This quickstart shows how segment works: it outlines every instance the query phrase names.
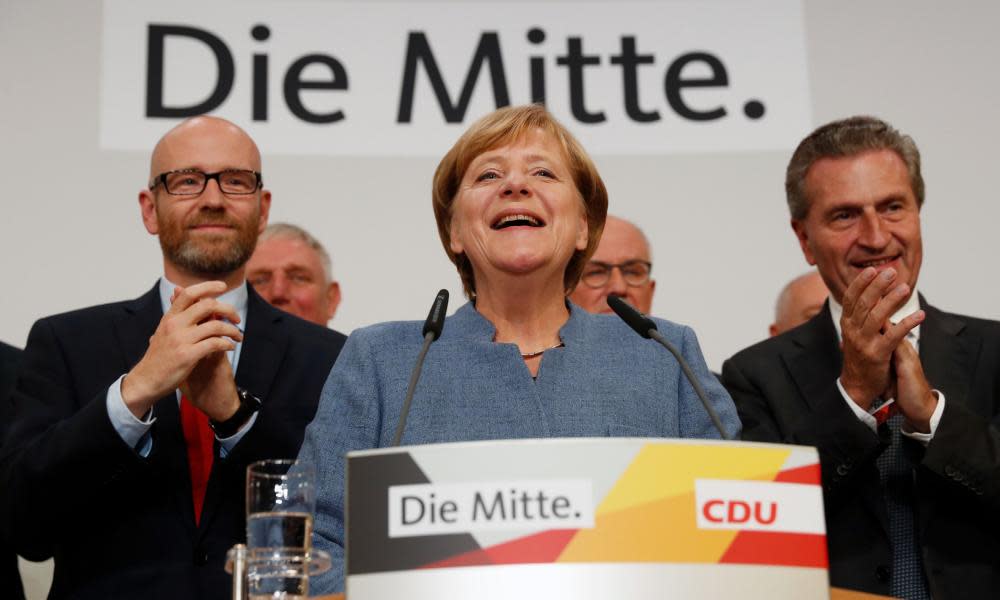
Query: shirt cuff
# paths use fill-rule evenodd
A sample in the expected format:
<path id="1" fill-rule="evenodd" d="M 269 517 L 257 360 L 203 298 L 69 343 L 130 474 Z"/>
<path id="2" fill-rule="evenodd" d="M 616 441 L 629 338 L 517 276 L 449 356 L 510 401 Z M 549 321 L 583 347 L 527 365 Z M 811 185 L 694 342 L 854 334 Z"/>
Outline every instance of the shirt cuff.
<path id="1" fill-rule="evenodd" d="M 229 437 L 223 438 L 216 437 L 220 445 L 220 457 L 225 458 L 253 426 L 260 411 L 253 413 L 247 421 L 236 433 Z"/>
<path id="2" fill-rule="evenodd" d="M 845 401 L 857 418 L 877 434 L 878 425 L 874 416 L 870 414 L 857 404 L 849 395 L 838 378 L 836 382 L 839 391 Z"/>
<path id="3" fill-rule="evenodd" d="M 937 389 L 931 391 L 937 398 L 937 405 L 929 420 L 929 433 L 924 433 L 913 431 L 908 431 L 904 423 L 900 428 L 902 435 L 906 436 L 919 442 L 925 446 L 927 446 L 933 438 L 943 413 L 945 402 L 945 395 Z"/>
<path id="4" fill-rule="evenodd" d="M 152 439 L 149 433 L 151 426 L 156 421 L 151 408 L 144 421 L 139 419 L 126 407 L 121 391 L 121 385 L 125 375 L 121 375 L 108 389 L 106 397 L 106 406 L 109 418 L 114 429 L 126 444 L 137 451 L 143 458 L 148 457 L 152 447 Z"/>

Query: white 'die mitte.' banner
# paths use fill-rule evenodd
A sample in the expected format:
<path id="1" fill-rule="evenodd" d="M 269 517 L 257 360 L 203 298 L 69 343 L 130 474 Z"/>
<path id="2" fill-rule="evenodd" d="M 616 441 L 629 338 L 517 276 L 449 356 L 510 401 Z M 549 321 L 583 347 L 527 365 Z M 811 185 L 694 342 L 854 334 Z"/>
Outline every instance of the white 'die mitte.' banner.
<path id="1" fill-rule="evenodd" d="M 543 530 L 557 527 L 566 528 L 593 528 L 594 522 L 593 491 L 591 481 L 584 479 L 470 482 L 452 484 L 418 484 L 391 486 L 388 491 L 388 533 L 390 537 L 424 536 L 487 531 L 508 531 Z"/>
<path id="2" fill-rule="evenodd" d="M 173 123 L 194 114 L 217 113 L 245 126 L 267 153 L 380 156 L 441 155 L 470 123 L 498 106 L 543 101 L 593 154 L 656 154 L 682 152 L 779 150 L 791 148 L 811 126 L 802 0 L 629 3 L 508 3 L 220 2 L 202 3 L 105 0 L 100 141 L 103 149 L 144 150 Z"/>

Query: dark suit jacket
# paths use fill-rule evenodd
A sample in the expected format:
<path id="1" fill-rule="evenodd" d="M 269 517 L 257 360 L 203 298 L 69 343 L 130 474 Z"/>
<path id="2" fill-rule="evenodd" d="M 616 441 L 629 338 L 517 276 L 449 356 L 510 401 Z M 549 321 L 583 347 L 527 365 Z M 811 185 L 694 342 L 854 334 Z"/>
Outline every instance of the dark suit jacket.
<path id="1" fill-rule="evenodd" d="M 928 316 L 921 326 L 919 352 L 927 380 L 945 395 L 946 404 L 934 438 L 926 448 L 911 439 L 904 439 L 904 449 L 916 466 L 916 523 L 931 592 L 935 599 L 1000 598 L 1000 323 L 945 313 L 920 300 Z M 737 405 L 745 439 L 817 446 L 821 460 L 832 585 L 888 595 L 891 559 L 886 510 L 874 461 L 887 445 L 887 429 L 883 426 L 877 436 L 851 412 L 836 386 L 843 360 L 828 306 L 805 325 L 741 351 L 723 365 L 722 379 Z"/>
<path id="2" fill-rule="evenodd" d="M 9 396 L 14 387 L 17 367 L 20 359 L 21 351 L 0 341 L 0 443 L 2 443 L 12 415 L 10 409 Z M 0 533 L 0 597 L 15 600 L 23 600 L 24 595 L 20 577 L 17 566 L 17 558 L 5 536 Z"/>
<path id="3" fill-rule="evenodd" d="M 31 329 L 13 402 L 16 418 L 0 463 L 0 475 L 8 493 L 2 515 L 21 555 L 33 559 L 56 558 L 51 598 L 229 598 L 231 585 L 222 565 L 229 547 L 245 539 L 245 470 L 248 463 L 267 458 L 295 458 L 307 424 L 311 421 L 325 380 L 345 337 L 272 308 L 250 288 L 246 326 L 235 382 L 264 401 L 254 425 L 224 460 L 216 458 L 208 485 L 200 524 L 195 524 L 186 452 L 175 393 L 171 392 L 155 404 L 151 454 L 144 459 L 115 432 L 106 410 L 106 389 L 142 357 L 163 313 L 157 286 L 136 300 L 94 307 L 42 319 Z"/>

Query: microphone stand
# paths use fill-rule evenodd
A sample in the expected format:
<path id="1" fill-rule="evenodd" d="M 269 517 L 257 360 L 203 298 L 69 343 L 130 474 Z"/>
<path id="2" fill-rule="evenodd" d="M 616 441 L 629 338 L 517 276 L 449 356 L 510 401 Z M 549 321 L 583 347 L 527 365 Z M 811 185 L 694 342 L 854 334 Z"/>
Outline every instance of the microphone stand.
<path id="1" fill-rule="evenodd" d="M 730 440 L 734 439 L 725 431 L 718 415 L 708 400 L 703 388 L 686 361 L 677 348 L 664 337 L 658 330 L 655 322 L 617 296 L 609 296 L 606 301 L 616 314 L 631 328 L 642 337 L 655 340 L 674 356 L 710 418 L 723 440 Z"/>
<path id="2" fill-rule="evenodd" d="M 405 426 L 413 396 L 415 392 L 416 385 L 420 378 L 423 362 L 431 344 L 435 340 L 435 336 L 434 332 L 427 332 L 424 336 L 424 340 L 409 381 L 407 392 L 404 401 L 392 444 L 393 447 L 399 446 Z"/>
<path id="3" fill-rule="evenodd" d="M 442 333 L 449 295 L 448 290 L 442 289 L 438 293 L 432 305 L 422 331 L 424 338 L 423 344 L 412 372 L 392 444 L 393 448 L 399 446 L 401 441 L 416 386 L 420 378 L 423 363 L 430 346 Z"/>
<path id="4" fill-rule="evenodd" d="M 685 360 L 682 357 L 678 349 L 663 336 L 658 330 L 654 328 L 648 331 L 649 337 L 660 343 L 664 347 L 672 353 L 677 360 L 684 374 L 692 386 L 696 394 L 703 405 L 714 425 L 724 440 L 731 440 L 733 439 L 725 430 L 718 415 L 708 400 L 705 391 Z"/>

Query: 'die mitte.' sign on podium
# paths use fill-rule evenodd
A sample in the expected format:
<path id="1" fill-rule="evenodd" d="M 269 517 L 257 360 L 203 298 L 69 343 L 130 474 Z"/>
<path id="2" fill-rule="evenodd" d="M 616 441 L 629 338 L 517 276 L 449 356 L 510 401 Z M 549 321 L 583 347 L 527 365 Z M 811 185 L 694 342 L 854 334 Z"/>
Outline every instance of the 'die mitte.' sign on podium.
<path id="1" fill-rule="evenodd" d="M 750 598 L 829 598 L 827 559 L 819 460 L 814 448 L 754 443 L 637 439 L 577 439 L 469 442 L 352 452 L 348 456 L 346 586 L 350 600 L 413 599 L 573 599 Z"/>

